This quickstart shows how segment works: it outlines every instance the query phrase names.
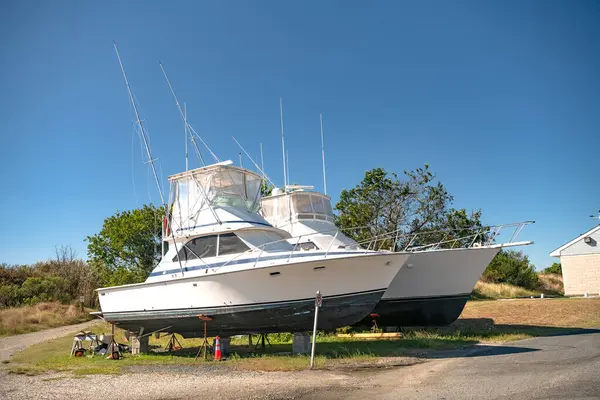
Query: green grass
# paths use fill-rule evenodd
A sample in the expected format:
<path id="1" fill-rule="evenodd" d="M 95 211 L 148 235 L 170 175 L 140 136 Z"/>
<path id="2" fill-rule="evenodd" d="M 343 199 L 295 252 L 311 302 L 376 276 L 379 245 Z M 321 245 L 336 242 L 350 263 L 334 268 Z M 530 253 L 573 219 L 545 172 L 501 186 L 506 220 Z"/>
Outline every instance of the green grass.
<path id="1" fill-rule="evenodd" d="M 538 336 L 548 336 L 577 332 L 584 328 L 600 326 L 600 300 L 589 299 L 549 300 L 472 301 L 468 303 L 460 319 L 449 327 L 422 329 L 403 329 L 399 338 L 379 339 L 350 338 L 320 333 L 317 340 L 316 368 L 331 369 L 372 365 L 384 360 L 393 360 L 397 357 L 412 356 L 427 356 L 438 351 L 466 348 L 475 344 L 492 342 L 501 343 Z M 50 371 L 68 372 L 77 376 L 96 374 L 117 374 L 135 371 L 154 365 L 182 365 L 200 369 L 210 366 L 214 368 L 268 371 L 291 371 L 308 369 L 309 356 L 291 356 L 291 334 L 274 334 L 269 336 L 270 344 L 265 349 L 249 347 L 247 337 L 233 338 L 231 342 L 231 354 L 226 361 L 220 363 L 194 359 L 203 339 L 179 339 L 185 349 L 169 353 L 164 351 L 169 337 L 150 338 L 151 353 L 143 355 L 127 355 L 119 361 L 108 360 L 101 356 L 72 358 L 68 355 L 72 342 L 71 335 L 32 346 L 14 356 L 9 365 L 9 372 L 32 375 Z M 93 329 L 95 333 L 110 332 L 108 324 L 99 324 Z M 116 340 L 121 343 L 126 342 L 121 331 L 117 329 Z"/>

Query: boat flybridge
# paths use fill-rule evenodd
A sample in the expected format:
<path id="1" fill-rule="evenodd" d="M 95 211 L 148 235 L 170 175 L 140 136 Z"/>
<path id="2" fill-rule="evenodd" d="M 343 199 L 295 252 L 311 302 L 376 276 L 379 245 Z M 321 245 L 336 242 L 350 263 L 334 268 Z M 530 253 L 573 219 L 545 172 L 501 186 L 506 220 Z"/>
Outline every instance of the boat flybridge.
<path id="1" fill-rule="evenodd" d="M 363 250 L 323 249 L 300 250 L 289 243 L 290 234 L 266 221 L 258 212 L 261 204 L 261 176 L 249 170 L 233 166 L 227 161 L 170 176 L 169 216 L 163 237 L 166 243 L 164 256 L 144 283 L 97 289 L 104 319 L 130 331 L 158 331 L 179 333 L 185 337 L 203 336 L 203 321 L 210 319 L 207 325 L 208 334 L 231 334 L 305 331 L 312 328 L 315 293 L 319 290 L 323 296 L 318 328 L 330 329 L 355 323 L 371 312 L 408 257 Z"/>
<path id="2" fill-rule="evenodd" d="M 438 239 L 431 243 L 420 241 L 428 235 L 420 234 L 402 237 L 407 244 L 402 252 L 378 249 L 391 257 L 400 256 L 409 258 L 392 281 L 372 313 L 379 315 L 378 324 L 382 326 L 437 326 L 450 324 L 459 317 L 476 283 L 496 254 L 503 248 L 530 244 L 533 242 L 515 242 L 516 238 L 524 226 L 532 222 L 495 226 L 485 234 L 477 231 L 469 232 L 464 238 L 444 240 L 444 234 L 437 235 Z M 289 186 L 287 191 L 274 190 L 271 196 L 262 198 L 262 214 L 273 226 L 287 231 L 294 236 L 289 242 L 302 248 L 324 250 L 332 248 L 359 249 L 363 246 L 369 249 L 376 249 L 379 244 L 394 237 L 398 241 L 398 232 L 392 232 L 375 238 L 367 243 L 358 243 L 344 234 L 335 226 L 329 196 L 311 190 L 310 186 Z M 502 229 L 516 228 L 509 240 L 503 244 L 492 244 Z M 364 324 L 371 323 L 372 319 L 368 318 L 360 322 Z"/>

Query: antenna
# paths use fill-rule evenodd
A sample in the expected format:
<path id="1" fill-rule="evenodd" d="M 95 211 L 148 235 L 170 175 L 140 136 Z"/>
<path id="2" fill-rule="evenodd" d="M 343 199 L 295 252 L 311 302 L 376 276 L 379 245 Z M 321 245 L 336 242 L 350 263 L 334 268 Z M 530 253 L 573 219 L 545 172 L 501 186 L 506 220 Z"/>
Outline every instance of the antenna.
<path id="1" fill-rule="evenodd" d="M 188 170 L 188 139 L 187 118 L 187 107 L 185 101 L 184 103 L 184 123 L 185 143 L 185 157 L 186 173 Z"/>
<path id="2" fill-rule="evenodd" d="M 260 147 L 261 165 L 261 170 L 263 174 L 263 179 L 265 179 L 264 169 L 264 165 L 263 150 L 262 142 L 260 143 Z"/>
<path id="3" fill-rule="evenodd" d="M 264 171 L 264 169 L 260 168 L 257 164 L 244 148 L 237 140 L 236 138 L 232 136 L 233 139 L 240 148 L 246 155 L 258 170 L 262 173 L 264 178 L 274 187 L 276 187 L 276 186 L 269 178 Z"/>
<path id="4" fill-rule="evenodd" d="M 288 191 L 287 190 L 287 167 L 285 147 L 284 136 L 283 110 L 282 99 L 282 97 L 280 97 L 280 120 L 281 126 L 282 148 L 282 154 L 284 171 L 284 192 Z"/>
<path id="5" fill-rule="evenodd" d="M 183 112 L 177 97 L 173 89 L 167 74 L 161 62 L 159 62 L 160 67 L 167 82 L 170 90 L 174 98 L 179 111 L 181 116 L 189 131 L 195 134 L 209 152 L 217 162 L 220 162 L 219 158 L 214 154 L 207 144 L 202 138 L 187 121 L 186 115 Z M 194 136 L 190 133 L 190 138 L 195 147 L 196 153 L 201 160 L 204 166 L 205 162 L 201 154 L 198 149 Z"/>
<path id="6" fill-rule="evenodd" d="M 325 196 L 327 193 L 326 172 L 325 163 L 325 152 L 324 143 L 323 126 L 323 122 L 322 113 L 320 113 L 320 128 L 321 136 L 322 150 L 322 161 L 323 171 L 324 191 Z"/>
<path id="7" fill-rule="evenodd" d="M 242 158 L 242 154 L 240 151 L 238 154 L 239 158 L 240 168 L 243 168 Z"/>
<path id="8" fill-rule="evenodd" d="M 154 163 L 154 159 L 152 157 L 148 138 L 138 111 L 137 106 L 135 101 L 120 57 L 116 43 L 116 41 L 113 41 L 114 47 L 125 82 L 129 97 L 135 113 L 137 123 L 140 130 L 140 135 L 142 139 L 146 152 L 148 158 L 148 162 L 151 166 L 163 207 L 164 207 L 165 214 L 168 218 L 169 213 L 167 204 L 165 201 L 162 189 Z M 172 229 L 171 231 L 171 236 L 177 252 L 177 246 Z M 184 275 L 183 268 L 180 260 L 178 259 L 182 276 Z"/>

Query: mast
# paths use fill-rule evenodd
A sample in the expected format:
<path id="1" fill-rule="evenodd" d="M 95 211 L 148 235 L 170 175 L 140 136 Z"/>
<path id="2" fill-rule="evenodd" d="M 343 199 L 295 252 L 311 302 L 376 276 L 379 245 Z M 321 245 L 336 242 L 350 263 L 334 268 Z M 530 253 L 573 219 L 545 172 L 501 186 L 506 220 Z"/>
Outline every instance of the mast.
<path id="1" fill-rule="evenodd" d="M 287 192 L 287 167 L 285 147 L 284 134 L 283 112 L 282 97 L 280 97 L 280 121 L 281 127 L 282 149 L 282 155 L 284 171 L 284 192 Z"/>
<path id="2" fill-rule="evenodd" d="M 148 161 L 147 161 L 151 166 L 163 207 L 167 218 L 169 214 L 168 209 L 168 205 L 165 200 L 154 162 L 155 161 L 152 157 L 148 137 L 138 111 L 137 105 L 135 101 L 120 57 L 116 43 L 116 41 L 113 41 L 114 47 L 125 82 L 129 97 L 131 103 L 136 117 L 136 122 L 140 130 L 140 134 L 145 148 Z M 171 236 L 177 252 L 178 252 L 173 232 L 171 231 Z M 178 259 L 182 276 L 184 275 L 183 268 L 180 260 Z"/>
<path id="3" fill-rule="evenodd" d="M 326 173 L 325 162 L 324 138 L 323 131 L 323 122 L 322 113 L 320 113 L 320 125 L 321 139 L 322 149 L 321 147 L 322 153 L 322 165 L 323 171 L 324 191 L 325 196 L 327 193 Z"/>

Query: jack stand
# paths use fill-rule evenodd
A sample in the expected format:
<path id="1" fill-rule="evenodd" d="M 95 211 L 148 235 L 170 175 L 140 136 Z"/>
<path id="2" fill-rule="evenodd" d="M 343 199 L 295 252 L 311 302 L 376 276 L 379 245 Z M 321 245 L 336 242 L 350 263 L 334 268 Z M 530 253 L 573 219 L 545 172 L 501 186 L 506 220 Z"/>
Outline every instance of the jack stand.
<path id="1" fill-rule="evenodd" d="M 379 329 L 377 323 L 377 318 L 381 317 L 377 314 L 373 313 L 369 315 L 372 319 L 373 325 L 371 329 L 372 332 L 375 333 L 379 331 Z"/>
<path id="2" fill-rule="evenodd" d="M 265 339 L 268 344 L 271 348 L 271 344 L 268 338 L 268 334 L 263 334 L 265 333 L 261 334 L 259 339 L 256 344 L 255 349 L 256 350 L 260 344 L 262 350 L 265 350 Z"/>
<path id="3" fill-rule="evenodd" d="M 111 323 L 111 340 L 107 348 L 107 353 L 109 353 L 108 359 L 117 360 L 118 360 L 121 356 L 118 345 L 116 342 L 114 337 L 115 335 L 114 323 Z"/>
<path id="4" fill-rule="evenodd" d="M 204 339 L 202 344 L 198 351 L 197 356 L 196 354 L 195 361 L 199 357 L 201 352 L 203 352 L 203 356 L 205 361 L 207 361 L 208 360 L 207 355 L 212 352 L 212 347 L 209 343 L 207 337 L 207 321 L 213 320 L 212 319 L 212 318 L 207 316 L 201 315 L 197 316 L 204 322 Z"/>
<path id="5" fill-rule="evenodd" d="M 177 338 L 176 337 L 175 333 L 172 333 L 168 343 L 165 348 L 165 351 L 169 352 L 181 350 L 183 348 L 181 344 Z"/>

